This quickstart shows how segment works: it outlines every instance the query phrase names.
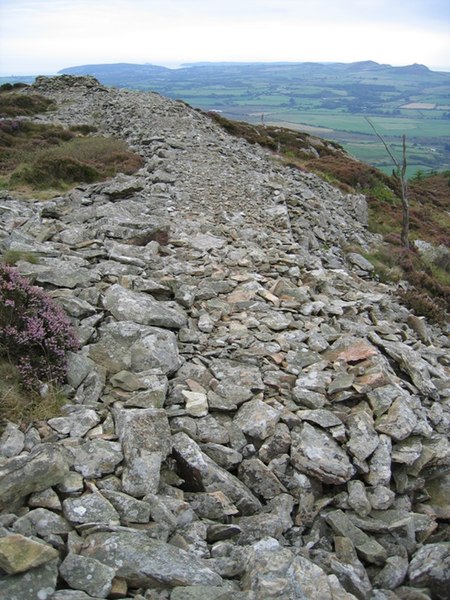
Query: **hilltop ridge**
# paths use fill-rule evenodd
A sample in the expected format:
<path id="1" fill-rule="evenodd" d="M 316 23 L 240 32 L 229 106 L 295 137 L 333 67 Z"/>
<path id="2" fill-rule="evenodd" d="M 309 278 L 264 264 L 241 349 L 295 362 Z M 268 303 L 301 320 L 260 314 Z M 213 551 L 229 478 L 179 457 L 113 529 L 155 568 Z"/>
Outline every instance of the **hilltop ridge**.
<path id="1" fill-rule="evenodd" d="M 39 123 L 94 126 L 105 135 L 121 137 L 144 160 L 137 173 L 78 187 L 51 200 L 21 199 L 6 191 L 0 199 L 0 250 L 35 255 L 37 263 L 18 260 L 17 269 L 47 291 L 64 308 L 76 328 L 82 349 L 70 354 L 66 390 L 69 399 L 60 416 L 25 426 L 10 422 L 0 439 L 0 499 L 2 531 L 0 591 L 7 597 L 42 598 L 42 588 L 50 600 L 116 597 L 139 600 L 413 600 L 444 600 L 448 590 L 450 429 L 449 342 L 444 328 L 420 320 L 396 300 L 394 288 L 373 279 L 373 267 L 354 247 L 369 248 L 380 240 L 367 229 L 367 203 L 363 194 L 345 193 L 311 173 L 282 164 L 272 152 L 230 135 L 205 114 L 155 93 L 107 88 L 92 78 L 66 76 L 40 79 L 22 94 L 38 92 L 56 104 L 56 110 L 34 117 Z"/>

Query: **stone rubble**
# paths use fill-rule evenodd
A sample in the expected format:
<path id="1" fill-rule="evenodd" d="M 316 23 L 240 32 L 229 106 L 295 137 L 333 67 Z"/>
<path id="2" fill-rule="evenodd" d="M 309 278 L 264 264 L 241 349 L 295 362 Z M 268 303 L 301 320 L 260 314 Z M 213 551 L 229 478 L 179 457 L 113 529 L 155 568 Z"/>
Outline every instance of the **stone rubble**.
<path id="1" fill-rule="evenodd" d="M 39 263 L 18 262 L 18 269 L 60 302 L 76 327 L 83 348 L 70 356 L 66 391 L 69 399 L 61 416 L 23 429 L 9 422 L 0 439 L 0 596 L 11 599 L 84 600 L 99 598 L 134 598 L 138 600 L 355 600 L 445 600 L 450 584 L 449 492 L 450 488 L 450 400 L 448 340 L 443 330 L 429 324 L 425 338 L 408 325 L 409 311 L 396 302 L 391 288 L 372 279 L 372 266 L 352 249 L 377 242 L 367 230 L 367 207 L 363 196 L 343 194 L 314 175 L 283 166 L 272 154 L 229 136 L 196 110 L 154 94 L 103 88 L 93 78 L 38 78 L 32 89 L 57 101 L 58 110 L 39 119 L 64 124 L 94 123 L 104 134 L 122 137 L 146 162 L 137 174 L 78 188 L 49 201 L 19 200 L 4 192 L 0 201 L 0 249 L 33 252 Z"/>

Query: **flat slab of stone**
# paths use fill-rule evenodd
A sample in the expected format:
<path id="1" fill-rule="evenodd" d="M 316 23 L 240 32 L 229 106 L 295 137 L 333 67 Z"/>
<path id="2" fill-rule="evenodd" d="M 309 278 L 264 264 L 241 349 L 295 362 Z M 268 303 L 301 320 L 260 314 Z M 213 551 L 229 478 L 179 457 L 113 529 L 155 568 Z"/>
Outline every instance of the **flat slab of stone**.
<path id="1" fill-rule="evenodd" d="M 166 328 L 171 328 L 178 329 L 187 324 L 187 317 L 181 307 L 175 309 L 176 303 L 170 302 L 156 301 L 153 297 L 148 294 L 127 289 L 118 284 L 114 284 L 108 288 L 103 299 L 103 305 L 118 321 L 132 321 L 140 324 Z"/>
<path id="2" fill-rule="evenodd" d="M 132 409 L 115 409 L 113 413 L 116 426 L 116 431 L 122 446 L 125 458 L 125 465 L 122 482 L 125 492 L 135 497 L 142 497 L 148 493 L 156 493 L 158 488 L 161 462 L 169 455 L 171 447 L 171 432 L 166 413 L 163 409 L 150 408 L 144 409 L 134 408 Z"/>
<path id="3" fill-rule="evenodd" d="M 299 427 L 295 427 L 292 432 L 291 461 L 294 467 L 303 473 L 310 475 L 326 483 L 339 485 L 348 481 L 354 475 L 355 471 L 346 453 L 332 437 L 332 436 L 320 429 L 312 426 L 308 423 L 304 423 Z"/>
<path id="4" fill-rule="evenodd" d="M 182 364 L 178 350 L 177 339 L 173 332 L 167 329 L 140 325 L 131 321 L 122 321 L 109 323 L 100 328 L 100 340 L 89 347 L 90 357 L 109 372 L 114 374 L 125 370 L 138 373 L 152 369 L 158 369 L 166 375 L 174 374 Z"/>
<path id="5" fill-rule="evenodd" d="M 13 575 L 0 577 L 0 597 L 10 600 L 35 600 L 50 599 L 55 591 L 58 577 L 58 560 L 53 560 L 22 573 L 18 573 Z"/>
<path id="6" fill-rule="evenodd" d="M 59 568 L 59 572 L 72 589 L 84 591 L 93 597 L 104 598 L 108 597 L 112 587 L 112 582 L 115 575 L 115 569 L 93 558 L 69 553 L 62 563 Z"/>
<path id="7" fill-rule="evenodd" d="M 326 516 L 326 521 L 338 535 L 349 538 L 352 542 L 361 558 L 371 563 L 378 564 L 383 564 L 387 557 L 386 550 L 374 539 L 370 537 L 364 532 L 353 524 L 352 522 L 342 510 L 338 510 L 330 513 Z"/>
<path id="8" fill-rule="evenodd" d="M 430 589 L 434 597 L 440 600 L 444 600 L 448 597 L 450 578 L 450 542 L 444 542 L 425 545 L 420 548 L 414 555 L 409 565 L 408 573 L 411 584 L 415 587 L 426 587 Z"/>
<path id="9" fill-rule="evenodd" d="M 14 574 L 24 572 L 55 559 L 58 558 L 58 551 L 51 546 L 26 537 L 19 534 L 13 534 L 0 538 L 0 568 L 4 570 L 7 574 Z"/>
<path id="10" fill-rule="evenodd" d="M 252 437 L 263 440 L 274 434 L 276 426 L 280 418 L 280 412 L 259 399 L 254 399 L 242 405 L 234 418 L 234 422 L 243 432 Z"/>
<path id="11" fill-rule="evenodd" d="M 389 435 L 394 441 L 400 441 L 408 437 L 414 429 L 418 420 L 416 415 L 409 405 L 406 398 L 400 395 L 393 403 L 386 414 L 382 415 L 376 422 L 375 427 L 377 431 Z"/>
<path id="12" fill-rule="evenodd" d="M 9 459 L 0 469 L 0 508 L 5 507 L 11 501 L 37 491 L 41 491 L 61 482 L 69 471 L 69 466 L 66 457 L 62 448 L 55 444 L 42 444 L 28 455 Z"/>
<path id="13" fill-rule="evenodd" d="M 223 582 L 221 577 L 205 566 L 203 562 L 193 557 L 186 552 L 172 545 L 156 540 L 151 539 L 146 535 L 141 533 L 125 532 L 100 532 L 87 535 L 80 555 L 97 559 L 104 564 L 116 569 L 116 575 L 125 578 L 131 587 L 185 586 L 200 585 L 221 586 Z"/>

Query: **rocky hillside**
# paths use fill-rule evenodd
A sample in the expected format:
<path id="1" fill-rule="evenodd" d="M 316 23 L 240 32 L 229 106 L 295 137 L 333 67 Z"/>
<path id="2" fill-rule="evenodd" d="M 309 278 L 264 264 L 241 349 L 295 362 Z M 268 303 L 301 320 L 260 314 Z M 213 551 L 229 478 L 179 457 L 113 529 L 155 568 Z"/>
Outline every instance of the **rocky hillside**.
<path id="1" fill-rule="evenodd" d="M 25 428 L 9 423 L 1 438 L 0 489 L 0 595 L 10 599 L 87 600 L 94 598 L 133 598 L 141 600 L 444 600 L 450 583 L 449 498 L 450 486 L 448 340 L 443 330 L 422 322 L 397 303 L 390 288 L 371 279 L 372 266 L 362 256 L 345 250 L 354 244 L 367 248 L 377 240 L 367 231 L 367 208 L 364 196 L 344 194 L 312 174 L 281 165 L 269 152 L 228 135 L 208 118 L 184 105 L 153 94 L 106 89 L 92 79 L 65 77 L 37 80 L 32 89 L 56 102 L 58 111 L 39 118 L 66 125 L 86 123 L 125 140 L 145 161 L 138 174 L 80 187 L 51 201 L 21 200 L 4 193 L 0 201 L 0 245 L 2 252 L 17 251 L 38 255 L 37 265 L 19 260 L 18 269 L 57 298 L 77 328 L 82 350 L 69 356 L 68 398 L 63 415 Z"/>

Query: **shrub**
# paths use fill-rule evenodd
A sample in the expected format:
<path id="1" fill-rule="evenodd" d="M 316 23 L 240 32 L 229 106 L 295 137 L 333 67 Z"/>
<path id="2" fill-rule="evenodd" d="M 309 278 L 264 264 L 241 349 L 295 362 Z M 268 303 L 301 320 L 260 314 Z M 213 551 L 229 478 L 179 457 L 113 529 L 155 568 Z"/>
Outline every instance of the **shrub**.
<path id="1" fill-rule="evenodd" d="M 17 119 L 0 119 L 0 187 L 20 190 L 24 187 L 36 190 L 59 190 L 64 191 L 78 184 L 95 182 L 113 176 L 119 172 L 130 174 L 142 167 L 143 161 L 140 156 L 128 150 L 124 141 L 110 137 L 86 135 L 94 131 L 95 127 L 86 124 L 72 126 L 69 130 L 57 125 L 50 125 Z"/>
<path id="2" fill-rule="evenodd" d="M 73 125 L 69 127 L 69 131 L 83 135 L 88 135 L 89 133 L 93 133 L 98 131 L 98 129 L 96 126 L 88 124 L 80 124 L 76 125 Z"/>
<path id="3" fill-rule="evenodd" d="M 10 92 L 8 93 L 0 94 L 0 117 L 6 117 L 27 116 L 39 113 L 44 112 L 53 106 L 53 102 L 50 100 L 38 94 L 31 94 L 27 95 Z"/>
<path id="4" fill-rule="evenodd" d="M 68 319 L 59 306 L 40 288 L 30 285 L 29 281 L 20 275 L 16 269 L 7 265 L 0 265 L 0 354 L 16 366 L 22 378 L 23 385 L 28 388 L 35 388 L 42 382 L 58 383 L 63 381 L 66 374 L 66 355 L 68 351 L 77 349 L 78 345 L 75 335 Z"/>
<path id="5" fill-rule="evenodd" d="M 417 315 L 426 317 L 430 321 L 444 326 L 447 321 L 446 304 L 444 300 L 440 298 L 432 298 L 427 293 L 419 291 L 415 288 L 409 290 L 400 292 L 399 294 L 401 301 L 416 313 Z"/>
<path id="6" fill-rule="evenodd" d="M 80 182 L 92 183 L 101 179 L 101 175 L 96 168 L 71 157 L 67 156 L 42 156 L 33 163 L 15 172 L 11 178 L 11 183 L 26 183 L 31 185 L 36 188 L 60 187 L 65 184 L 82 183 Z"/>

